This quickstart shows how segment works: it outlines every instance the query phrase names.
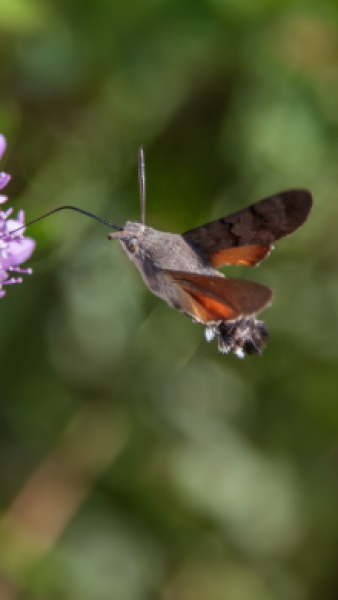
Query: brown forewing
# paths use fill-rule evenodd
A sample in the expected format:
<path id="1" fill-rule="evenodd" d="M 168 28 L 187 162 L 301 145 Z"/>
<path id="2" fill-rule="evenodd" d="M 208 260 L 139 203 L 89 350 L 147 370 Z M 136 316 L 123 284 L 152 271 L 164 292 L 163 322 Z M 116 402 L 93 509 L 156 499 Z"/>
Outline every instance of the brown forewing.
<path id="1" fill-rule="evenodd" d="M 228 216 L 198 227 L 183 234 L 185 240 L 196 248 L 215 266 L 219 267 L 226 264 L 242 264 L 248 266 L 256 265 L 268 254 L 272 244 L 281 238 L 290 234 L 304 223 L 312 207 L 312 197 L 309 191 L 299 189 L 279 193 L 247 207 Z M 245 246 L 246 250 L 239 250 Z"/>
<path id="2" fill-rule="evenodd" d="M 268 287 L 249 281 L 197 274 L 187 272 L 166 270 L 162 273 L 171 283 L 177 286 L 181 305 L 177 307 L 204 323 L 237 319 L 241 316 L 248 316 L 257 314 L 272 301 L 273 293 Z"/>

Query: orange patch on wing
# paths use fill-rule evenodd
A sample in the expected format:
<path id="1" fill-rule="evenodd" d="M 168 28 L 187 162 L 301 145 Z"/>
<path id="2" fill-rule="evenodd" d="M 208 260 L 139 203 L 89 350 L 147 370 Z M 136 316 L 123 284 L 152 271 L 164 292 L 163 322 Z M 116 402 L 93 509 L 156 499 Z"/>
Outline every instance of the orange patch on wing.
<path id="1" fill-rule="evenodd" d="M 212 321 L 232 319 L 236 318 L 239 313 L 229 306 L 196 290 L 189 289 L 189 294 L 198 304 L 204 315 L 205 322 Z"/>
<path id="2" fill-rule="evenodd" d="M 211 263 L 214 267 L 220 267 L 224 265 L 236 265 L 253 266 L 258 263 L 266 257 L 270 250 L 270 245 L 247 245 L 245 246 L 241 246 L 220 250 L 215 253 L 208 256 Z"/>

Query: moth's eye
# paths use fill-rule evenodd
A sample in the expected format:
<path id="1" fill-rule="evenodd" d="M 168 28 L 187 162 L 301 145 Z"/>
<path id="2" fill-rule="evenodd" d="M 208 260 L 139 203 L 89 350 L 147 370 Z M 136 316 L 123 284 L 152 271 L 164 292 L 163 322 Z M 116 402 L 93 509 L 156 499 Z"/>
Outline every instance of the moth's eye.
<path id="1" fill-rule="evenodd" d="M 126 242 L 126 247 L 129 253 L 133 254 L 136 252 L 137 248 L 137 244 L 135 239 L 132 239 Z"/>

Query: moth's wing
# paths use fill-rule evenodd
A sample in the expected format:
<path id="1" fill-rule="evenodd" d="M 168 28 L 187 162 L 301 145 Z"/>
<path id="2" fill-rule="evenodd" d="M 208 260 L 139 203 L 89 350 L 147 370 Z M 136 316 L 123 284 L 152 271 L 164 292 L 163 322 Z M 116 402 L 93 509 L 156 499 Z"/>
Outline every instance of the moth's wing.
<path id="1" fill-rule="evenodd" d="M 257 314 L 273 300 L 273 292 L 267 287 L 250 281 L 213 276 L 203 275 L 181 271 L 165 270 L 163 274 L 167 282 L 175 286 L 176 307 L 185 313 L 203 323 L 219 321 L 233 320 L 243 316 L 249 316 Z"/>
<path id="2" fill-rule="evenodd" d="M 272 244 L 281 238 L 290 234 L 303 224 L 307 218 L 312 206 L 312 197 L 309 191 L 299 189 L 279 193 L 262 200 L 228 216 L 198 227 L 183 234 L 183 238 L 201 252 L 210 262 L 213 266 L 218 267 L 229 264 L 252 266 L 260 262 L 270 251 Z"/>

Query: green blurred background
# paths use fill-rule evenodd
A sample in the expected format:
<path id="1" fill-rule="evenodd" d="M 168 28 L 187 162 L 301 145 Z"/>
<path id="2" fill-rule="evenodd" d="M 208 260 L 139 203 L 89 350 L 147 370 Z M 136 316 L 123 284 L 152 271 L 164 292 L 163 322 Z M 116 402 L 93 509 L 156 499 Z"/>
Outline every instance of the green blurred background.
<path id="1" fill-rule="evenodd" d="M 29 264 L 35 271 L 21 286 L 10 287 L 0 305 L 0 600 L 331 600 L 338 598 L 338 236 L 338 3 L 334 0 L 303 2 L 286 0 L 151 0 L 116 2 L 105 0 L 0 0 L 0 128 L 9 144 L 0 168 L 12 173 L 9 207 L 24 208 L 29 221 L 62 204 L 76 205 L 120 225 L 140 217 L 137 166 L 137 146 L 144 144 L 147 179 L 147 224 L 164 231 L 181 232 L 286 188 L 305 187 L 313 191 L 315 203 L 309 222 L 293 236 L 278 243 L 276 251 L 257 269 L 228 268 L 228 275 L 251 278 L 275 289 L 275 304 L 263 314 L 271 336 L 262 358 L 224 356 L 204 341 L 203 330 L 150 294 L 117 242 L 107 242 L 108 228 L 73 212 L 63 212 L 29 228 L 38 246 Z"/>

